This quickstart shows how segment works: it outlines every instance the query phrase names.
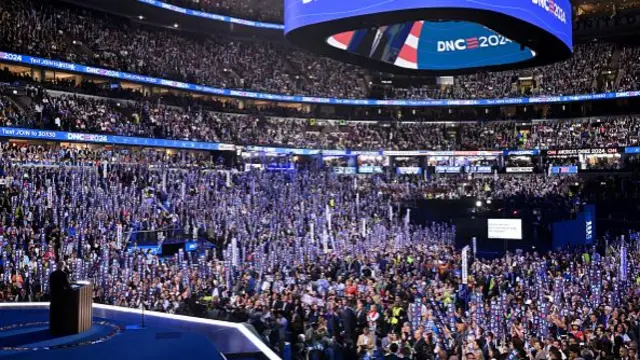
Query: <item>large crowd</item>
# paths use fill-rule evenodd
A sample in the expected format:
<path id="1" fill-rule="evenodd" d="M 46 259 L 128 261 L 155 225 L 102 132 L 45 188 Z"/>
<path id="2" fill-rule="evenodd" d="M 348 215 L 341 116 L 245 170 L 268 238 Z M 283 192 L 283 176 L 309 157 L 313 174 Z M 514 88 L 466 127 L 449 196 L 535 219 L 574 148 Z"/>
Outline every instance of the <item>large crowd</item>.
<path id="1" fill-rule="evenodd" d="M 84 64 L 175 80 L 234 89 L 245 89 L 275 93 L 348 98 L 366 98 L 369 94 L 370 75 L 366 70 L 292 48 L 284 43 L 186 33 L 176 29 L 157 28 L 113 16 L 40 0 L 1 0 L 0 7 L 4 26 L 0 30 L 0 50 Z M 455 77 L 453 84 L 434 87 L 395 88 L 386 92 L 386 97 L 417 98 L 490 98 L 526 95 L 566 95 L 598 91 L 635 90 L 637 73 L 637 48 L 632 46 L 615 46 L 603 43 L 590 42 L 575 47 L 574 54 L 570 59 L 543 67 L 513 71 L 475 74 Z M 211 5 L 226 7 L 224 0 Z M 239 1 L 251 5 L 256 1 Z"/>
<path id="2" fill-rule="evenodd" d="M 387 93 L 388 98 L 409 98 L 413 99 L 436 98 L 454 98 L 458 99 L 493 98 L 550 95 L 568 95 L 620 90 L 630 90 L 634 89 L 637 70 L 635 66 L 637 49 L 633 47 L 625 47 L 617 50 L 621 53 L 618 62 L 624 70 L 620 71 L 619 80 L 603 77 L 604 70 L 615 70 L 611 60 L 617 48 L 611 44 L 594 42 L 575 46 L 573 56 L 568 60 L 541 67 L 519 70 L 497 72 L 489 73 L 485 72 L 456 76 L 453 84 L 435 88 L 431 87 L 393 88 L 393 92 Z"/>
<path id="3" fill-rule="evenodd" d="M 582 148 L 637 146 L 640 142 L 640 119 L 635 116 L 618 116 L 564 120 L 554 120 L 525 123 L 514 121 L 444 123 L 426 122 L 368 122 L 289 118 L 204 111 L 198 108 L 166 106 L 152 101 L 124 101 L 46 91 L 41 88 L 28 87 L 16 97 L 8 87 L 0 99 L 0 126 L 32 128 L 77 132 L 229 143 L 241 145 L 266 145 L 321 149 L 384 150 L 475 150 Z"/>
<path id="4" fill-rule="evenodd" d="M 360 74 L 355 68 L 327 59 L 317 59 L 310 54 L 291 49 L 285 45 L 259 41 L 219 38 L 148 27 L 115 17 L 69 7 L 54 7 L 51 3 L 38 0 L 22 1 L 7 0 L 0 3 L 4 26 L 0 30 L 0 49 L 85 64 L 90 64 L 127 72 L 226 88 L 247 89 L 276 93 L 294 94 L 307 93 L 320 95 L 324 91 L 343 97 L 365 97 L 366 89 L 362 86 L 354 86 L 349 80 L 356 80 Z M 331 84 L 324 82 L 330 68 L 335 83 Z"/>
<path id="5" fill-rule="evenodd" d="M 282 24 L 284 16 L 284 1 L 262 0 L 228 0 L 224 1 L 202 0 L 168 0 L 164 2 L 183 7 L 211 13 L 233 16 L 244 19 L 257 20 L 266 22 L 270 22 Z"/>
<path id="6" fill-rule="evenodd" d="M 272 348 L 282 354 L 288 342 L 295 360 L 383 359 L 446 360 L 637 360 L 640 337 L 640 241 L 637 234 L 621 239 L 606 235 L 588 246 L 570 247 L 549 252 L 517 251 L 486 258 L 456 248 L 456 226 L 450 222 L 419 221 L 410 205 L 431 200 L 460 200 L 483 203 L 498 202 L 501 218 L 512 214 L 550 229 L 552 222 L 571 218 L 587 201 L 611 198 L 620 202 L 640 195 L 635 177 L 588 180 L 575 176 L 474 174 L 407 176 L 388 173 L 364 176 L 340 176 L 319 161 L 302 164 L 296 171 L 241 171 L 239 155 L 154 149 L 110 148 L 76 144 L 53 145 L 0 141 L 0 302 L 49 301 L 49 274 L 59 266 L 74 280 L 90 280 L 94 285 L 94 301 L 105 304 L 246 323 Z M 640 118 L 632 115 L 564 120 L 433 123 L 429 122 L 321 120 L 209 111 L 199 106 L 174 106 L 146 99 L 118 100 L 46 90 L 40 87 L 1 86 L 0 91 L 0 126 L 142 137 L 305 148 L 371 150 L 464 150 L 596 148 L 640 145 Z M 172 79 L 233 88 L 316 96 L 367 97 L 366 71 L 274 43 L 207 37 L 138 24 L 115 17 L 41 0 L 0 0 L 0 49 Z M 393 95 L 409 98 L 477 98 L 637 89 L 637 48 L 593 43 L 578 46 L 571 60 L 521 72 L 484 73 L 457 77 L 451 86 L 395 89 Z M 265 1 L 169 0 L 175 4 L 214 12 L 278 22 L 283 9 Z M 159 255 L 151 250 L 169 242 L 195 241 L 199 249 Z M 491 209 L 471 205 L 469 217 Z M 530 77 L 532 86 L 522 86 L 520 76 Z"/>
<path id="7" fill-rule="evenodd" d="M 637 250 L 629 248 L 625 281 L 619 273 L 620 252 L 617 247 L 576 249 L 543 254 L 531 253 L 508 254 L 495 260 L 469 259 L 468 278 L 461 278 L 462 253 L 454 249 L 456 227 L 447 223 L 415 224 L 400 200 L 436 192 L 446 192 L 451 199 L 463 197 L 503 199 L 521 197 L 526 204 L 533 198 L 561 197 L 572 203 L 571 178 L 552 178 L 544 176 L 430 179 L 406 182 L 385 176 L 359 178 L 341 177 L 317 168 L 294 173 L 244 172 L 204 168 L 204 163 L 215 161 L 177 154 L 169 155 L 150 150 L 134 153 L 124 150 L 60 149 L 4 143 L 0 160 L 1 296 L 3 301 L 35 301 L 47 299 L 47 275 L 64 259 L 72 280 L 89 279 L 94 283 L 94 299 L 102 303 L 174 313 L 188 314 L 251 324 L 265 341 L 279 351 L 290 341 L 295 358 L 330 359 L 374 359 L 391 352 L 415 359 L 488 358 L 623 358 L 638 346 Z M 130 245 L 155 245 L 179 236 L 216 245 L 214 249 L 162 257 Z"/>

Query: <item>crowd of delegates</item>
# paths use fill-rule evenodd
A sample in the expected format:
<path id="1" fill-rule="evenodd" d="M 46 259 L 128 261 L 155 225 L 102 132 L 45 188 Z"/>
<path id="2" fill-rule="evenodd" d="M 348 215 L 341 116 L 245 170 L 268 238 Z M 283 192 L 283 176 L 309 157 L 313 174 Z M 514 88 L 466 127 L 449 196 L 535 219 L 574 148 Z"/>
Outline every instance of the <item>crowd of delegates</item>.
<path id="1" fill-rule="evenodd" d="M 51 147 L 40 145 L 33 145 L 10 143 L 0 143 L 0 157 L 5 162 L 26 165 L 51 166 L 71 166 L 78 167 L 82 166 L 97 167 L 104 163 L 112 163 L 145 166 L 156 168 L 160 167 L 177 168 L 196 168 L 212 170 L 225 168 L 223 159 L 203 153 L 184 151 L 168 152 L 149 149 L 143 149 L 135 152 L 125 149 L 106 151 L 102 149 L 93 149 L 89 146 L 67 147 Z"/>
<path id="2" fill-rule="evenodd" d="M 168 0 L 164 2 L 179 6 L 203 11 L 218 14 L 234 16 L 244 19 L 257 20 L 266 22 L 283 23 L 284 14 L 283 1 L 263 0 L 228 0 L 224 1 L 204 0 Z"/>
<path id="3" fill-rule="evenodd" d="M 428 181 L 407 184 L 381 175 L 362 178 L 340 177 L 318 169 L 293 173 L 233 172 L 174 164 L 159 156 L 91 150 L 24 148 L 3 144 L 0 165 L 1 296 L 3 301 L 33 301 L 47 299 L 47 278 L 58 260 L 66 260 L 72 280 L 89 279 L 94 283 L 95 301 L 121 306 L 247 322 L 274 348 L 281 351 L 285 341 L 291 342 L 294 356 L 301 359 L 374 359 L 391 352 L 415 359 L 517 359 L 636 358 L 638 335 L 638 252 L 634 247 L 621 252 L 612 240 L 609 248 L 567 250 L 546 254 L 518 253 L 492 260 L 469 260 L 468 278 L 461 279 L 462 254 L 453 248 L 456 227 L 445 223 L 414 225 L 410 213 L 399 208 L 393 196 L 413 197 L 413 187 L 429 187 Z M 569 192 L 551 180 L 536 176 L 477 179 L 478 186 L 466 195 L 478 197 L 480 190 L 496 199 L 524 193 L 545 196 Z M 162 242 L 177 235 L 214 242 L 217 249 L 162 257 L 145 250 L 126 251 L 127 243 Z M 454 179 L 440 184 L 462 193 L 466 188 Z"/>
<path id="4" fill-rule="evenodd" d="M 249 145 L 268 145 L 301 148 L 371 150 L 487 150 L 516 149 L 583 148 L 635 146 L 640 143 L 640 120 L 635 116 L 621 116 L 532 122 L 528 124 L 512 121 L 443 123 L 425 122 L 371 122 L 318 120 L 211 112 L 195 108 L 166 106 L 150 101 L 134 102 L 48 92 L 40 88 L 28 87 L 23 91 L 27 96 L 14 96 L 8 89 L 0 98 L 0 126 L 158 138 L 205 141 Z"/>
<path id="5" fill-rule="evenodd" d="M 616 3 L 604 2 L 596 0 L 579 0 L 573 3 L 576 7 L 575 12 L 578 17 L 584 15 L 588 16 L 605 12 L 610 14 L 613 19 L 616 16 L 625 15 L 624 10 L 637 10 L 640 6 L 640 2 L 636 0 L 627 0 Z M 622 11 L 622 14 L 618 13 Z"/>
<path id="6" fill-rule="evenodd" d="M 421 87 L 395 89 L 389 96 L 395 98 L 409 98 L 413 99 L 436 98 L 491 98 L 514 97 L 526 95 L 560 95 L 583 94 L 602 91 L 610 91 L 614 89 L 606 81 L 601 88 L 598 81 L 602 71 L 609 68 L 614 50 L 614 46 L 610 44 L 594 43 L 575 45 L 573 56 L 568 60 L 541 67 L 515 71 L 485 72 L 459 76 L 454 77 L 454 84 L 432 90 Z M 622 82 L 626 84 L 635 78 L 634 71 L 630 69 L 623 73 Z M 530 77 L 532 85 L 524 87 L 519 85 L 519 77 Z M 622 56 L 627 53 L 638 53 L 635 47 L 623 47 Z M 636 61 L 631 61 L 623 65 L 626 68 L 633 67 Z M 626 87 L 634 90 L 633 83 Z"/>
<path id="7" fill-rule="evenodd" d="M 578 209 L 582 199 L 582 192 L 579 187 L 575 186 L 577 180 L 574 176 L 560 177 L 550 177 L 542 175 L 520 176 L 503 175 L 497 180 L 491 176 L 487 177 L 477 176 L 470 179 L 466 176 L 442 176 L 425 181 L 409 178 L 405 178 L 401 181 L 384 186 L 393 200 L 398 201 L 425 199 L 437 199 L 456 200 L 470 198 L 486 202 L 499 200 L 500 211 L 491 213 L 498 217 L 518 213 L 520 217 L 540 223 L 549 223 L 568 217 Z"/>
<path id="8" fill-rule="evenodd" d="M 621 116 L 605 119 L 580 119 L 572 121 L 568 121 L 540 122 L 535 125 L 535 131 L 532 136 L 527 139 L 527 145 L 532 148 L 583 148 L 629 146 L 634 146 L 640 143 L 640 123 L 635 120 L 633 116 Z"/>
<path id="9" fill-rule="evenodd" d="M 640 53 L 639 49 L 630 47 L 631 48 L 624 48 L 621 53 L 621 60 L 620 58 L 621 70 L 624 75 L 620 80 L 619 87 L 619 91 L 627 91 L 636 89 L 640 82 L 640 67 L 637 62 L 640 58 Z"/>
<path id="10" fill-rule="evenodd" d="M 363 69 L 294 49 L 283 43 L 187 33 L 174 29 L 156 28 L 108 15 L 41 0 L 1 0 L 0 11 L 4 25 L 0 31 L 0 50 L 68 61 L 175 80 L 234 89 L 247 89 L 275 93 L 348 98 L 366 98 L 369 92 L 368 85 L 369 74 Z M 388 96 L 411 98 L 474 98 L 516 96 L 526 94 L 563 95 L 617 89 L 635 89 L 637 48 L 623 45 L 619 50 L 610 44 L 590 43 L 575 46 L 574 55 L 568 60 L 537 68 L 514 71 L 474 74 L 456 77 L 453 84 L 436 89 L 419 87 L 397 89 Z M 602 79 L 602 71 L 611 69 L 614 79 Z M 531 78 L 531 85 L 518 84 L 521 76 Z M 227 2 L 221 1 L 211 6 L 227 7 Z M 243 0 L 237 3 L 251 5 L 257 1 Z M 617 51 L 620 56 L 612 56 Z"/>
<path id="11" fill-rule="evenodd" d="M 86 64 L 90 64 L 128 72 L 227 88 L 248 89 L 289 94 L 309 92 L 331 91 L 333 96 L 350 97 L 365 97 L 366 88 L 349 82 L 359 77 L 356 68 L 328 59 L 317 59 L 314 55 L 291 49 L 284 44 L 213 37 L 157 28 L 150 28 L 115 17 L 64 6 L 54 7 L 51 3 L 38 0 L 23 1 L 3 0 L 0 5 L 5 25 L 0 31 L 0 46 L 3 50 Z M 329 73 L 335 83 L 325 84 Z"/>

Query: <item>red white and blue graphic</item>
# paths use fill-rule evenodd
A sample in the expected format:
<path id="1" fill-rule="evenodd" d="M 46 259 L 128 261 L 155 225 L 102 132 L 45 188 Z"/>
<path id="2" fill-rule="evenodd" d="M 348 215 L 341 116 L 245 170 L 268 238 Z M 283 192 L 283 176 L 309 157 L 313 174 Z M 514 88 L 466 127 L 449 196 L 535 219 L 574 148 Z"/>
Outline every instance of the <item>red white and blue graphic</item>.
<path id="1" fill-rule="evenodd" d="M 375 29 L 365 29 L 341 33 L 327 39 L 328 43 L 337 48 L 408 69 L 427 70 L 450 70 L 517 63 L 529 60 L 535 57 L 535 52 L 512 41 L 506 37 L 478 24 L 458 21 L 439 22 L 427 21 L 417 21 Z"/>
<path id="2" fill-rule="evenodd" d="M 416 69 L 418 68 L 418 62 L 417 51 L 418 49 L 420 36 L 424 21 L 418 21 L 413 24 L 410 32 L 398 55 L 398 56 L 394 63 L 397 66 L 405 68 Z"/>
<path id="3" fill-rule="evenodd" d="M 565 8 L 564 8 L 553 0 L 531 0 L 533 4 L 537 5 L 555 17 L 560 21 L 566 24 L 567 22 L 567 14 Z"/>

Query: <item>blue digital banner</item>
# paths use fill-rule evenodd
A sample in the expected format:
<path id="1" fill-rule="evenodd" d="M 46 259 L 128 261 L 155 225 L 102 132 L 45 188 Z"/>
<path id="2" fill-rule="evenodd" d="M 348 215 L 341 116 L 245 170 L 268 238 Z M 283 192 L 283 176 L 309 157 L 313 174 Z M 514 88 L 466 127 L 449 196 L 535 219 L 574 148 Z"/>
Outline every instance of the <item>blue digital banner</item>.
<path id="1" fill-rule="evenodd" d="M 381 166 L 359 166 L 358 169 L 358 173 L 367 174 L 378 174 L 383 173 L 383 167 Z"/>
<path id="2" fill-rule="evenodd" d="M 429 156 L 498 156 L 504 153 L 501 151 L 490 151 L 492 150 L 486 151 L 481 150 L 479 151 L 425 151 L 424 153 Z"/>
<path id="3" fill-rule="evenodd" d="M 403 174 L 418 175 L 422 174 L 422 168 L 418 167 L 397 167 L 396 169 L 396 173 L 399 174 Z"/>
<path id="4" fill-rule="evenodd" d="M 376 156 L 380 156 L 384 154 L 384 152 L 382 151 L 378 151 L 354 150 L 350 150 L 352 151 L 347 150 L 347 153 L 351 155 L 361 155 Z"/>
<path id="5" fill-rule="evenodd" d="M 321 150 L 309 149 L 300 149 L 286 148 L 263 146 L 245 146 L 244 150 L 248 152 L 261 152 L 282 154 L 305 155 L 316 155 L 321 153 Z M 340 155 L 346 154 L 346 151 L 340 150 Z"/>
<path id="6" fill-rule="evenodd" d="M 341 105 L 431 107 L 515 105 L 574 102 L 596 100 L 627 98 L 640 96 L 640 91 L 612 92 L 593 94 L 558 96 L 545 96 L 529 98 L 477 99 L 459 100 L 387 100 L 327 98 L 292 95 L 283 95 L 224 89 L 180 82 L 117 71 L 81 65 L 60 61 L 22 55 L 4 52 L 0 52 L 0 60 L 12 61 L 28 65 L 69 71 L 86 74 L 108 77 L 122 80 L 168 87 L 177 89 L 194 91 L 213 95 L 298 103 L 315 103 Z"/>
<path id="7" fill-rule="evenodd" d="M 287 164 L 267 164 L 266 170 L 269 171 L 279 172 L 280 171 L 286 172 L 295 171 L 296 169 L 294 164 L 293 163 L 289 163 Z"/>
<path id="8" fill-rule="evenodd" d="M 270 29 L 283 30 L 285 25 L 280 24 L 255 21 L 210 13 L 189 9 L 155 0 L 137 0 L 140 2 L 167 10 L 180 13 L 185 15 L 194 16 L 207 19 L 230 23 L 238 24 L 253 27 Z"/>
<path id="9" fill-rule="evenodd" d="M 551 169 L 551 173 L 554 174 L 577 174 L 578 172 L 578 167 L 576 166 L 552 166 Z"/>
<path id="10" fill-rule="evenodd" d="M 436 166 L 435 168 L 435 172 L 438 173 L 460 173 L 461 171 L 461 167 L 457 166 Z"/>
<path id="11" fill-rule="evenodd" d="M 153 255 L 161 255 L 162 253 L 162 247 L 160 246 L 128 246 L 127 248 L 127 252 L 131 253 L 135 251 L 140 250 L 144 251 L 145 253 L 148 252 Z"/>
<path id="12" fill-rule="evenodd" d="M 185 242 L 184 247 L 185 251 L 194 251 L 198 250 L 198 243 L 196 242 L 193 241 L 189 242 Z"/>
<path id="13" fill-rule="evenodd" d="M 596 230 L 596 209 L 595 205 L 592 204 L 584 206 L 583 217 L 579 217 L 584 220 L 585 240 L 585 244 L 590 244 L 595 240 Z"/>
<path id="14" fill-rule="evenodd" d="M 525 48 L 505 37 L 481 25 L 467 22 L 429 22 L 425 21 L 422 26 L 417 49 L 417 69 L 444 70 L 459 69 L 516 63 L 526 61 L 534 57 L 534 53 L 529 49 Z"/>
<path id="15" fill-rule="evenodd" d="M 572 41 L 572 8 L 569 0 L 523 0 L 519 1 L 507 0 L 494 0 L 490 2 L 473 0 L 364 0 L 354 1 L 332 0 L 285 0 L 285 32 L 287 33 L 293 30 L 311 25 L 360 16 L 401 11 L 432 9 L 466 9 L 484 11 L 488 11 L 505 15 L 524 21 L 553 35 L 567 45 L 569 49 L 573 48 Z"/>
<path id="16" fill-rule="evenodd" d="M 343 156 L 348 155 L 348 151 L 346 150 L 322 150 L 322 153 L 323 157 L 330 156 Z"/>
<path id="17" fill-rule="evenodd" d="M 492 167 L 490 166 L 468 166 L 466 167 L 465 168 L 467 173 L 491 173 L 492 171 Z"/>
<path id="18" fill-rule="evenodd" d="M 18 128 L 0 127 L 0 137 L 31 139 L 55 141 L 67 141 L 123 145 L 134 146 L 173 148 L 196 150 L 235 150 L 235 146 L 231 144 L 226 144 L 207 142 L 186 141 L 133 137 L 78 133 Z"/>
<path id="19" fill-rule="evenodd" d="M 583 211 L 579 212 L 574 220 L 570 220 L 555 222 L 552 227 L 553 237 L 553 248 L 562 248 L 568 245 L 572 245 L 583 246 L 591 243 L 595 240 L 596 232 L 596 209 L 595 205 L 590 204 L 584 206 Z"/>
<path id="20" fill-rule="evenodd" d="M 536 156 L 540 154 L 540 151 L 537 149 L 533 149 L 531 150 L 504 150 L 504 156 Z"/>
<path id="21" fill-rule="evenodd" d="M 534 172 L 534 168 L 533 166 L 530 166 L 526 167 L 506 167 L 505 169 L 506 173 L 532 173 Z"/>
<path id="22" fill-rule="evenodd" d="M 0 127 L 0 137 L 55 141 L 65 141 L 110 144 L 134 146 L 172 148 L 193 150 L 226 151 L 236 151 L 236 145 L 232 144 L 147 138 L 94 134 L 79 133 L 21 128 Z M 395 157 L 406 154 L 411 155 L 418 154 L 436 156 L 471 156 L 487 154 L 496 155 L 501 153 L 497 151 L 430 151 L 426 150 L 400 151 L 361 151 L 339 150 L 297 149 L 257 146 L 244 146 L 245 151 L 278 153 L 283 154 L 337 156 L 374 155 L 388 155 L 392 153 Z M 540 150 L 504 150 L 504 156 L 523 155 L 538 155 Z M 640 147 L 625 147 L 625 153 L 632 154 L 640 154 Z M 436 172 L 450 172 L 442 170 L 456 168 L 455 172 L 459 172 L 460 167 L 437 166 Z M 355 167 L 337 168 L 336 172 L 347 173 L 355 172 Z M 471 172 L 484 172 L 492 167 L 477 166 L 472 168 Z M 409 167 L 405 169 L 421 169 Z"/>
<path id="23" fill-rule="evenodd" d="M 332 169 L 334 174 L 351 175 L 356 174 L 356 167 L 333 167 Z"/>

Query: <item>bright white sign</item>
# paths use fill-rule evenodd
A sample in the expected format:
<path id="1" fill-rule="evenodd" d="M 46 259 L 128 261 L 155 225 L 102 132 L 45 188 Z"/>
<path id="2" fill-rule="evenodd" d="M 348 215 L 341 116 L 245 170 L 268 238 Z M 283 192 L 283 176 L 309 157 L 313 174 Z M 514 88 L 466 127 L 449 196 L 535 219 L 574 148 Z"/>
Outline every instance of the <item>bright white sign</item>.
<path id="1" fill-rule="evenodd" d="M 488 219 L 488 239 L 501 239 L 518 240 L 522 240 L 522 219 Z"/>

